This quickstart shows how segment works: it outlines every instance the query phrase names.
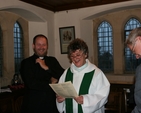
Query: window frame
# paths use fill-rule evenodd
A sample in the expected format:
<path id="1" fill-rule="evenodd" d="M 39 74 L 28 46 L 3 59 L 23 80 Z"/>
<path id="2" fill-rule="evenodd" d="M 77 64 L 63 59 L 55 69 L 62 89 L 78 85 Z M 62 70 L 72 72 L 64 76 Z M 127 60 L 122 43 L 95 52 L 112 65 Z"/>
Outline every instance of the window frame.
<path id="1" fill-rule="evenodd" d="M 23 47 L 24 49 L 23 44 L 23 31 L 21 26 L 19 22 L 17 20 L 14 25 L 13 31 L 14 41 L 14 60 L 15 70 L 15 74 L 19 74 L 20 64 L 22 60 L 24 57 L 24 51 Z"/>
<path id="2" fill-rule="evenodd" d="M 97 38 L 98 54 L 98 67 L 104 72 L 113 72 L 114 68 L 113 61 L 113 38 L 112 27 L 109 22 L 108 22 L 104 20 L 104 21 L 101 22 L 97 28 Z M 107 42 L 109 43 L 105 43 L 105 41 Z M 103 48 L 103 50 L 102 50 L 101 48 Z M 101 53 L 100 50 L 100 48 L 101 49 Z M 101 54 L 102 53 L 104 54 Z"/>

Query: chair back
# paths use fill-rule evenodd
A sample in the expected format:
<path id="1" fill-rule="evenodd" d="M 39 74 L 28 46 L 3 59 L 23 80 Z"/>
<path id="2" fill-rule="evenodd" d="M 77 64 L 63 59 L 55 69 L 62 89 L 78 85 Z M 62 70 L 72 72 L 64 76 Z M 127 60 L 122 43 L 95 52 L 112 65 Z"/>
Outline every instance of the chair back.
<path id="1" fill-rule="evenodd" d="M 112 91 L 109 93 L 108 100 L 108 101 L 105 106 L 105 112 L 110 111 L 112 112 L 110 113 L 121 113 L 122 101 L 122 92 L 120 91 L 121 92 L 117 91 Z"/>

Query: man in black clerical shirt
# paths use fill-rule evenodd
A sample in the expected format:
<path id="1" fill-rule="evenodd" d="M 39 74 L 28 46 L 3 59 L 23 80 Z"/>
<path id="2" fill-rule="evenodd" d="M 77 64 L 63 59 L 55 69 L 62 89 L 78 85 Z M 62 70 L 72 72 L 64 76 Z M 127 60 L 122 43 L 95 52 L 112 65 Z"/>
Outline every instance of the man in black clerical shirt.
<path id="1" fill-rule="evenodd" d="M 41 34 L 37 35 L 33 38 L 33 45 L 32 45 L 34 52 L 34 54 L 28 58 L 24 59 L 21 63 L 20 73 L 25 85 L 26 90 L 23 101 L 21 109 L 21 113 L 58 113 L 56 106 L 56 95 L 49 85 L 50 83 L 54 83 L 57 82 L 60 77 L 64 71 L 64 70 L 59 63 L 55 57 L 45 56 L 47 55 L 48 45 L 48 41 L 47 37 Z"/>

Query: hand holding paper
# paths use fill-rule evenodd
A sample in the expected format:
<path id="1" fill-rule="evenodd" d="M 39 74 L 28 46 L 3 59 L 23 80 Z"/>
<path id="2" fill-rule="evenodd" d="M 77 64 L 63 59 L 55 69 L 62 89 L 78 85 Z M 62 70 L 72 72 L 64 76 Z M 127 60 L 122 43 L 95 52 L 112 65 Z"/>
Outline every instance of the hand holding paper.
<path id="1" fill-rule="evenodd" d="M 70 82 L 72 81 L 69 81 L 67 82 L 55 84 L 49 84 L 52 89 L 53 89 L 56 94 L 65 98 L 73 98 L 78 96 L 76 91 L 72 83 Z"/>

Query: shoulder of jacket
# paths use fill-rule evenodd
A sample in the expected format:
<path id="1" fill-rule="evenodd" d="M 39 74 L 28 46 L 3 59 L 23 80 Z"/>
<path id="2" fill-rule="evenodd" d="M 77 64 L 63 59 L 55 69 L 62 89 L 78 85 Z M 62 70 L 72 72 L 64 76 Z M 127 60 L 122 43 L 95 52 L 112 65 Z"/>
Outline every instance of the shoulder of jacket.
<path id="1" fill-rule="evenodd" d="M 27 62 L 34 60 L 33 56 L 29 56 L 31 57 L 28 57 L 22 60 L 22 62 L 24 62 L 29 61 Z"/>
<path id="2" fill-rule="evenodd" d="M 45 56 L 45 58 L 50 59 L 57 59 L 55 57 L 51 56 Z"/>

